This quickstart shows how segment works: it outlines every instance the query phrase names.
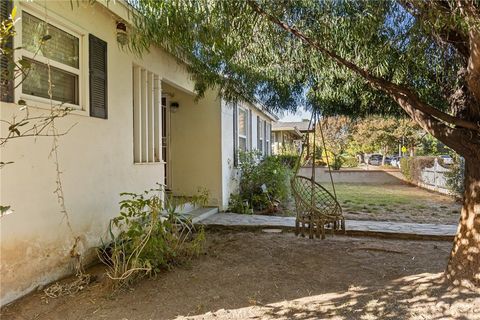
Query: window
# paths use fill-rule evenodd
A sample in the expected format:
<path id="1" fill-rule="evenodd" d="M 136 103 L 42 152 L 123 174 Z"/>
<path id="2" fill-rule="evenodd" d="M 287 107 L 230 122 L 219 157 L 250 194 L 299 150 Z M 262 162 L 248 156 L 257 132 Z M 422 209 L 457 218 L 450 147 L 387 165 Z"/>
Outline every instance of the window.
<path id="1" fill-rule="evenodd" d="M 267 123 L 266 122 L 265 129 L 265 155 L 270 155 L 271 153 L 271 142 L 270 144 L 271 136 L 271 124 Z"/>
<path id="2" fill-rule="evenodd" d="M 133 66 L 133 104 L 134 112 L 133 116 L 134 160 L 135 163 L 153 163 L 160 162 L 161 158 L 161 139 L 160 122 L 161 118 L 160 82 L 158 75 L 138 66 Z"/>
<path id="3" fill-rule="evenodd" d="M 264 148 L 265 126 L 265 121 L 263 120 L 258 116 L 257 117 L 257 133 L 258 139 L 257 148 L 263 156 L 264 152 Z"/>
<path id="4" fill-rule="evenodd" d="M 30 63 L 31 67 L 28 75 L 22 83 L 22 92 L 24 95 L 48 99 L 52 99 L 59 102 L 79 106 L 80 102 L 79 86 L 81 73 L 80 70 L 80 36 L 72 32 L 68 32 L 42 20 L 31 14 L 23 10 L 22 17 L 22 48 L 21 53 L 23 58 Z M 45 36 L 49 36 L 48 40 L 42 41 Z M 49 77 L 52 84 L 50 93 Z"/>
<path id="5" fill-rule="evenodd" d="M 247 151 L 248 145 L 248 139 L 247 135 L 248 129 L 248 112 L 247 110 L 242 108 L 238 108 L 238 149 L 242 151 Z"/>

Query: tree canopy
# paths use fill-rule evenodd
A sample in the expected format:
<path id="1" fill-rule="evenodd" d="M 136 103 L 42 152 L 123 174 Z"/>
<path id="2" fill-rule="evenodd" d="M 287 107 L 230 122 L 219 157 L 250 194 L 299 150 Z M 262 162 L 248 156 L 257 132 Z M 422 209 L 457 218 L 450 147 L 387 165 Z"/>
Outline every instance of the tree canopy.
<path id="1" fill-rule="evenodd" d="M 480 4 L 474 0 L 442 0 L 434 1 L 412 0 L 353 1 L 345 0 L 247 0 L 243 1 L 229 0 L 129 0 L 135 8 L 135 30 L 132 34 L 132 49 L 141 52 L 153 44 L 163 47 L 188 65 L 200 96 L 209 88 L 219 88 L 224 99 L 258 100 L 272 111 L 295 110 L 300 104 L 319 111 L 324 115 L 345 115 L 356 117 L 374 114 L 407 115 L 426 131 L 454 150 L 465 158 L 465 194 L 459 229 L 449 265 L 449 275 L 457 280 L 468 279 L 480 285 L 480 216 L 477 209 L 480 205 L 480 93 Z"/>
<path id="2" fill-rule="evenodd" d="M 143 50 L 154 44 L 160 45 L 187 62 L 196 81 L 198 93 L 202 95 L 207 88 L 218 86 L 227 98 L 257 99 L 273 111 L 294 110 L 301 104 L 321 109 L 324 115 L 346 114 L 356 116 L 368 114 L 402 114 L 396 103 L 382 92 L 370 87 L 362 77 L 339 65 L 328 56 L 317 54 L 298 37 L 293 36 L 256 13 L 248 1 L 187 1 L 183 0 L 161 1 L 142 0 L 134 2 L 141 14 L 136 19 L 137 31 L 133 38 L 134 49 Z M 448 107 L 448 94 L 457 87 L 457 72 L 461 68 L 464 58 L 453 50 L 450 45 L 436 41 L 431 25 L 415 19 L 408 9 L 395 1 L 267 1 L 258 1 L 264 11 L 295 27 L 312 40 L 377 77 L 415 89 L 421 98 L 442 110 Z"/>

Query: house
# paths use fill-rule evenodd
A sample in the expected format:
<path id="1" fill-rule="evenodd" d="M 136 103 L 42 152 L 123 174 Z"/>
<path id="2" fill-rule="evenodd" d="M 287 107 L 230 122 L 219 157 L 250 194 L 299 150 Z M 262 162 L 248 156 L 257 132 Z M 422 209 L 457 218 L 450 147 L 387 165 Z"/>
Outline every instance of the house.
<path id="1" fill-rule="evenodd" d="M 304 135 L 314 130 L 309 128 L 309 119 L 299 122 L 277 122 L 273 124 L 272 129 L 273 153 L 276 154 L 297 154 L 300 152 L 303 139 Z"/>
<path id="2" fill-rule="evenodd" d="M 94 247 L 104 238 L 110 219 L 119 214 L 120 192 L 140 192 L 153 188 L 158 184 L 178 195 L 194 195 L 199 187 L 207 189 L 210 195 L 208 204 L 223 210 L 227 207 L 230 194 L 235 190 L 236 161 L 239 150 L 259 149 L 263 154 L 271 154 L 271 124 L 278 119 L 260 106 L 244 102 L 226 103 L 211 89 L 200 101 L 195 100 L 194 85 L 184 65 L 174 57 L 158 48 L 152 48 L 141 57 L 123 49 L 120 42 L 129 24 L 129 9 L 123 1 L 98 1 L 93 4 L 82 2 L 72 4 L 68 1 L 15 1 L 18 18 L 13 47 L 23 47 L 16 51 L 16 59 L 23 57 L 33 65 L 29 77 L 1 98 L 1 120 L 20 119 L 26 112 L 12 101 L 25 100 L 31 117 L 50 114 L 51 103 L 72 108 L 70 114 L 55 121 L 56 131 L 67 134 L 58 136 L 58 148 L 52 147 L 53 137 L 21 138 L 8 141 L 1 149 L 1 162 L 14 162 L 1 168 L 0 203 L 11 207 L 11 213 L 1 217 L 1 263 L 0 267 L 1 305 L 8 303 L 36 288 L 71 273 L 73 260 L 70 251 L 81 254 L 85 264 L 95 259 Z M 38 42 L 47 32 L 50 36 L 38 53 Z M 2 124 L 1 137 L 8 135 L 8 127 Z M 7 1 L 2 1 L 2 15 L 7 12 Z M 52 148 L 58 150 L 58 170 L 55 155 Z M 49 75 L 54 86 L 49 87 Z"/>

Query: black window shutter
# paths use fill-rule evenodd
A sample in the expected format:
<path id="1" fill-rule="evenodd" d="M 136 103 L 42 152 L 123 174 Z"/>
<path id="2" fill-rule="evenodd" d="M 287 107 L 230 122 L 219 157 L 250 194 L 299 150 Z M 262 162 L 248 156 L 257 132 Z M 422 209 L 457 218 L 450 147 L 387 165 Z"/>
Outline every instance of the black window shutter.
<path id="1" fill-rule="evenodd" d="M 9 68 L 12 64 L 12 61 L 9 61 L 8 56 L 2 55 L 0 59 L 0 77 L 1 81 L 0 86 L 0 101 L 7 102 L 13 102 L 13 86 L 14 88 L 13 79 L 13 74 Z M 13 6 L 11 0 L 0 0 L 0 17 L 1 21 L 8 19 L 11 13 Z M 13 42 L 11 37 L 7 43 L 6 42 L 6 47 L 13 50 Z"/>
<path id="2" fill-rule="evenodd" d="M 89 69 L 90 79 L 89 84 L 90 92 L 89 90 L 90 102 L 90 116 L 104 119 L 108 119 L 107 94 L 107 43 L 89 33 Z"/>
<path id="3" fill-rule="evenodd" d="M 234 163 L 234 167 L 237 167 L 238 165 L 238 124 L 237 115 L 238 117 L 237 110 L 237 105 L 235 102 L 233 105 L 233 139 Z"/>

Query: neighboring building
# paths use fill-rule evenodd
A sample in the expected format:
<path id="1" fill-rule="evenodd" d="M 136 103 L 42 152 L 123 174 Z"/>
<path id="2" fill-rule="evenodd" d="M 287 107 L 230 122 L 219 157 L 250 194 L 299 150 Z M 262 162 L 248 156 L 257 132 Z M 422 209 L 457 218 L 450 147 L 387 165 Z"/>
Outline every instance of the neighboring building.
<path id="1" fill-rule="evenodd" d="M 59 137 L 59 164 L 67 216 L 62 215 L 55 192 L 57 188 L 57 172 L 51 156 L 52 138 L 23 138 L 8 142 L 1 150 L 1 162 L 14 161 L 1 169 L 0 205 L 10 205 L 13 212 L 1 218 L 1 306 L 44 284 L 71 273 L 71 250 L 74 245 L 88 262 L 95 258 L 94 249 L 106 235 L 108 222 L 119 213 L 120 192 L 140 192 L 155 187 L 158 182 L 177 195 L 194 195 L 201 186 L 210 192 L 210 205 L 223 210 L 227 207 L 230 194 L 236 188 L 235 177 L 236 152 L 257 149 L 268 155 L 271 149 L 271 125 L 277 118 L 260 107 L 245 103 L 228 104 L 218 98 L 218 93 L 210 89 L 200 101 L 195 101 L 194 84 L 185 67 L 174 57 L 158 48 L 152 48 L 141 57 L 122 49 L 118 42 L 119 22 L 129 24 L 129 10 L 122 0 L 112 1 L 98 1 L 91 6 L 84 3 L 72 7 L 70 1 L 16 2 L 18 20 L 14 47 L 24 46 L 17 53 L 17 58 L 24 56 L 33 66 L 30 76 L 6 99 L 11 101 L 26 100 L 31 116 L 48 113 L 50 106 L 48 91 L 48 63 L 53 81 L 53 99 L 75 109 L 72 113 L 56 122 L 57 129 L 62 132 L 71 128 L 68 134 Z M 1 119 L 10 119 L 21 112 L 18 105 L 3 101 L 1 105 Z M 35 44 L 45 31 L 47 27 L 50 37 L 43 50 L 35 55 Z M 6 136 L 8 128 L 2 126 L 1 136 Z"/>
<path id="2" fill-rule="evenodd" d="M 275 154 L 296 154 L 300 153 L 302 143 L 304 135 L 309 132 L 313 132 L 313 129 L 309 129 L 309 120 L 304 120 L 300 122 L 275 122 L 272 128 L 273 152 Z"/>

